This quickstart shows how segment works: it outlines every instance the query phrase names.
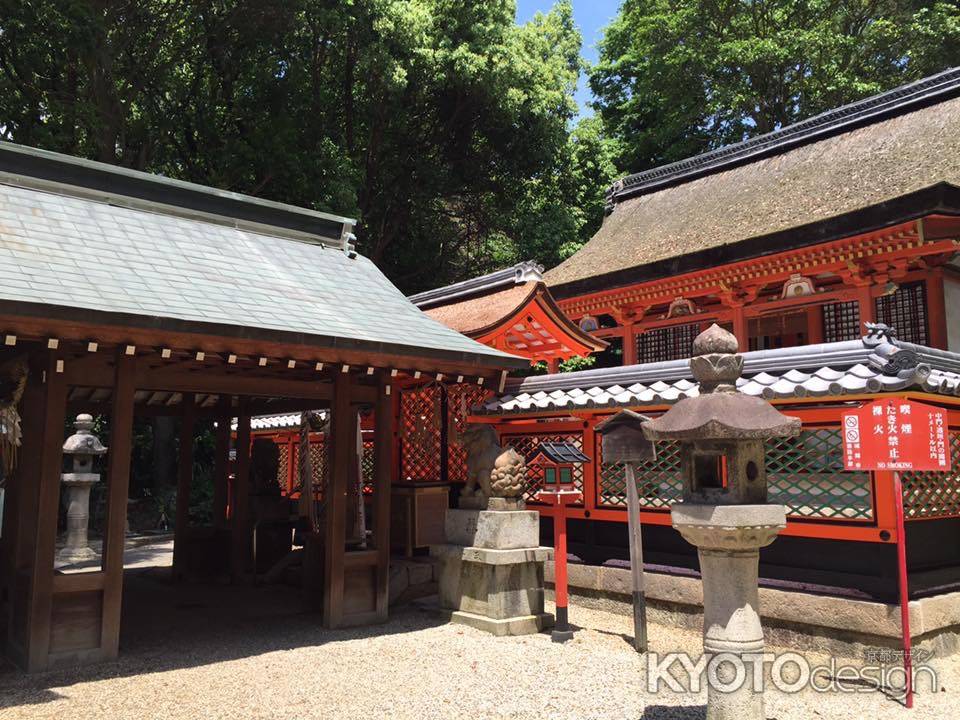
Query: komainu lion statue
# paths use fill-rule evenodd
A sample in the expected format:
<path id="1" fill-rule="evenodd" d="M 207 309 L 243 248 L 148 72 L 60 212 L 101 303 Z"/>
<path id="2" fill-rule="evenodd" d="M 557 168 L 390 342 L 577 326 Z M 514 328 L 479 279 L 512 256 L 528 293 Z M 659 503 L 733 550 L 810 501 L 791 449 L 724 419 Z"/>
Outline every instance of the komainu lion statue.
<path id="1" fill-rule="evenodd" d="M 493 497 L 516 498 L 522 495 L 526 482 L 526 464 L 524 458 L 511 447 L 501 447 L 494 430 L 490 425 L 468 424 L 458 438 L 467 455 L 467 480 L 461 495 L 465 497 L 481 497 L 487 499 Z"/>

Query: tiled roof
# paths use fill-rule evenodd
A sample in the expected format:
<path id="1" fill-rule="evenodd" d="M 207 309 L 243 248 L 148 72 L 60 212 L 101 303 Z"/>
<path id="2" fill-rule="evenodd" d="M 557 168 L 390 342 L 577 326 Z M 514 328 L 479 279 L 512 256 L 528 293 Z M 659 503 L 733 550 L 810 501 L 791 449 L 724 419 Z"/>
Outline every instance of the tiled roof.
<path id="1" fill-rule="evenodd" d="M 572 443 L 567 441 L 541 441 L 535 448 L 535 453 L 542 453 L 549 459 L 557 463 L 580 463 L 589 462 L 590 458 L 580 451 L 578 447 Z"/>
<path id="2" fill-rule="evenodd" d="M 813 397 L 841 397 L 845 395 L 916 390 L 945 395 L 960 395 L 960 354 L 906 343 L 890 338 L 883 326 L 876 326 L 871 335 L 859 340 L 744 353 L 744 375 L 738 382 L 738 389 L 745 394 L 773 400 Z M 477 414 L 512 415 L 665 405 L 700 394 L 698 384 L 692 380 L 688 359 L 613 368 L 531 377 L 507 384 L 504 395 L 475 410 Z"/>
<path id="3" fill-rule="evenodd" d="M 252 417 L 250 423 L 252 431 L 277 430 L 299 428 L 301 423 L 301 413 L 291 414 L 273 415 Z M 233 428 L 236 429 L 236 423 L 233 423 Z"/>
<path id="4" fill-rule="evenodd" d="M 478 343 L 424 315 L 366 258 L 326 244 L 290 239 L 288 228 L 254 230 L 248 223 L 216 221 L 169 212 L 164 205 L 153 209 L 112 204 L 110 197 L 88 190 L 54 192 L 30 184 L 36 177 L 15 185 L 6 173 L 0 179 L 0 310 L 11 313 L 83 314 L 84 321 L 111 324 L 115 322 L 153 328 L 169 321 L 203 333 L 277 337 L 278 330 L 286 341 L 307 345 L 470 362 L 487 367 L 522 367 L 526 362 Z"/>

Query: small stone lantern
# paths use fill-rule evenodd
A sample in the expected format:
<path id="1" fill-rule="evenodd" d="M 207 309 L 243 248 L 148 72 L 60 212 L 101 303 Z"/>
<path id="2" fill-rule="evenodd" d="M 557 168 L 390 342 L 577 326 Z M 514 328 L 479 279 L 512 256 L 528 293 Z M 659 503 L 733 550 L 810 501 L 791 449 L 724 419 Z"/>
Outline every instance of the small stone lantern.
<path id="1" fill-rule="evenodd" d="M 680 441 L 683 500 L 671 507 L 672 524 L 686 540 L 698 548 L 704 595 L 704 652 L 713 662 L 717 682 L 708 682 L 707 720 L 760 720 L 764 719 L 762 688 L 753 687 L 754 670 L 764 646 L 758 599 L 758 574 L 759 548 L 769 545 L 786 525 L 784 505 L 768 504 L 764 456 L 764 440 L 799 434 L 801 421 L 783 415 L 764 400 L 739 393 L 735 388 L 743 368 L 743 357 L 737 354 L 738 342 L 734 335 L 714 324 L 695 339 L 690 367 L 699 384 L 700 396 L 680 400 L 661 417 L 644 423 L 643 431 L 649 439 Z M 747 672 L 740 683 L 737 662 Z"/>
<path id="2" fill-rule="evenodd" d="M 74 423 L 76 433 L 69 437 L 63 445 L 63 455 L 72 456 L 72 472 L 63 473 L 61 477 L 67 496 L 66 542 L 57 557 L 61 564 L 73 564 L 87 561 L 97 558 L 97 553 L 88 546 L 89 507 L 90 491 L 93 485 L 99 482 L 101 474 L 93 472 L 93 462 L 95 457 L 104 455 L 108 450 L 92 432 L 93 418 L 88 414 L 79 414 Z"/>

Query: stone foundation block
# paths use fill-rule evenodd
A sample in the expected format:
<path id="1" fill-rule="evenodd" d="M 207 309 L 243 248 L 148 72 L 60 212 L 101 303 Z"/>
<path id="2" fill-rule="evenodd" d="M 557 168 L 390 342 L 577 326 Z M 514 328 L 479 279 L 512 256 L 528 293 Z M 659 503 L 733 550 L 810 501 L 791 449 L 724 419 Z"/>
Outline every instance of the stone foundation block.
<path id="1" fill-rule="evenodd" d="M 554 617 L 548 613 L 503 619 L 494 619 L 468 612 L 457 611 L 451 614 L 451 622 L 466 625 L 489 633 L 499 637 L 533 634 L 554 626 Z"/>
<path id="2" fill-rule="evenodd" d="M 503 550 L 509 549 L 534 548 L 539 545 L 539 517 L 536 511 L 513 510 L 509 511 L 465 509 L 448 510 L 445 521 L 445 536 L 448 543 L 461 545 L 467 547 L 476 547 Z"/>

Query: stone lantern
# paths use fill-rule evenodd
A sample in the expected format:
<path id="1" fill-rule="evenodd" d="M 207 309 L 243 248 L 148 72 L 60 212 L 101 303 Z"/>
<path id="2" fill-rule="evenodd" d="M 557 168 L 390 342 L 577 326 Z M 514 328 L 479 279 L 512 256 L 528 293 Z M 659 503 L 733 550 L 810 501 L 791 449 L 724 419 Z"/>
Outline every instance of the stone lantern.
<path id="1" fill-rule="evenodd" d="M 76 432 L 67 439 L 63 446 L 64 455 L 72 456 L 72 472 L 63 473 L 61 478 L 67 497 L 66 542 L 57 557 L 61 564 L 73 564 L 97 558 L 97 553 L 88 546 L 89 504 L 91 487 L 100 481 L 100 474 L 93 472 L 93 462 L 95 457 L 104 455 L 108 450 L 92 432 L 93 418 L 88 414 L 79 414 L 74 423 Z"/>
<path id="2" fill-rule="evenodd" d="M 759 548 L 769 545 L 786 525 L 784 505 L 767 503 L 764 440 L 799 434 L 800 420 L 783 415 L 762 399 L 739 393 L 735 387 L 744 367 L 735 336 L 714 324 L 694 340 L 691 371 L 699 383 L 700 396 L 682 399 L 661 417 L 644 423 L 643 430 L 648 439 L 680 441 L 683 500 L 671 507 L 672 525 L 698 550 L 704 594 L 704 650 L 709 659 L 707 720 L 751 720 L 764 718 L 762 688 L 754 686 L 754 671 L 763 651 L 763 634 L 759 616 L 758 587 Z M 746 671 L 741 680 L 738 665 Z M 717 682 L 711 682 L 711 667 Z"/>

